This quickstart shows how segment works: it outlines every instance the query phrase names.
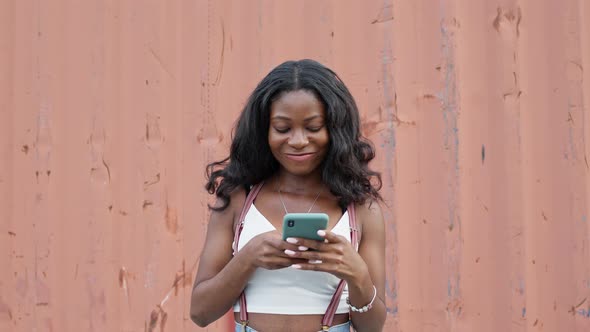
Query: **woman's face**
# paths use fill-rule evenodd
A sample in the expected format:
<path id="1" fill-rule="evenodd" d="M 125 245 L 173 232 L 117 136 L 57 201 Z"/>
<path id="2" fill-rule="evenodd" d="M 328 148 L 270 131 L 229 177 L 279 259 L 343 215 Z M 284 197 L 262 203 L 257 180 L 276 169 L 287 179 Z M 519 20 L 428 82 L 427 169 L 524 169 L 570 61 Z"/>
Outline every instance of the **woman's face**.
<path id="1" fill-rule="evenodd" d="M 307 175 L 318 169 L 327 152 L 329 144 L 329 134 L 325 124 L 325 112 L 322 102 L 316 98 L 314 94 L 305 90 L 297 90 L 285 93 L 272 103 L 271 108 L 269 133 L 268 140 L 272 154 L 284 170 L 295 175 Z"/>

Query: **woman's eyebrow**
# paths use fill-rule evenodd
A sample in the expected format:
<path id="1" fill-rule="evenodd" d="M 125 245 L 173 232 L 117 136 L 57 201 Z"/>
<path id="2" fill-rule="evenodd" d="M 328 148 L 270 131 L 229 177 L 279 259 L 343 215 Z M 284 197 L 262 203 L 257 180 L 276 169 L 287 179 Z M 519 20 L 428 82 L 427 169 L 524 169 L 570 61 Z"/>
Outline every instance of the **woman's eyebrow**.
<path id="1" fill-rule="evenodd" d="M 292 119 L 292 118 L 282 115 L 276 115 L 271 117 L 271 120 L 284 120 L 291 121 Z M 318 114 L 314 115 L 313 115 L 304 119 L 305 122 L 308 122 L 313 120 L 317 118 L 319 118 L 323 119 L 323 116 Z"/>
<path id="2" fill-rule="evenodd" d="M 307 123 L 312 121 L 316 119 L 318 119 L 324 121 L 324 117 L 322 115 L 316 114 L 317 115 L 313 115 L 304 119 L 303 118 L 303 122 Z"/>
<path id="3" fill-rule="evenodd" d="M 276 115 L 271 117 L 271 120 L 291 120 L 291 118 L 286 116 L 278 115 Z"/>
<path id="4" fill-rule="evenodd" d="M 317 118 L 319 118 L 323 119 L 323 116 L 318 114 L 316 114 L 304 119 L 305 122 L 308 122 Z"/>

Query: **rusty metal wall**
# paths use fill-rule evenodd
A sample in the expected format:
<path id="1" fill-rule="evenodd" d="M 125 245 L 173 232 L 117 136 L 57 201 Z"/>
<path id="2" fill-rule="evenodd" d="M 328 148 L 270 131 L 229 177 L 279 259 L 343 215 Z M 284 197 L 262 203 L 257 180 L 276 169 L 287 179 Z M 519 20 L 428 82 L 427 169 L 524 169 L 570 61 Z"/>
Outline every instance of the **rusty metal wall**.
<path id="1" fill-rule="evenodd" d="M 378 155 L 373 167 L 383 171 L 387 226 L 387 331 L 590 331 L 589 169 L 590 117 L 590 2 L 583 0 L 457 0 L 155 1 L 86 1 L 1 0 L 0 7 L 0 331 L 200 331 L 187 316 L 191 286 L 206 227 L 210 197 L 203 190 L 205 163 L 225 156 L 233 122 L 252 87 L 273 67 L 286 59 L 315 58 L 336 70 L 347 84 L 361 107 L 364 133 L 376 143 Z M 228 331 L 228 319 L 222 319 L 204 331 Z"/>

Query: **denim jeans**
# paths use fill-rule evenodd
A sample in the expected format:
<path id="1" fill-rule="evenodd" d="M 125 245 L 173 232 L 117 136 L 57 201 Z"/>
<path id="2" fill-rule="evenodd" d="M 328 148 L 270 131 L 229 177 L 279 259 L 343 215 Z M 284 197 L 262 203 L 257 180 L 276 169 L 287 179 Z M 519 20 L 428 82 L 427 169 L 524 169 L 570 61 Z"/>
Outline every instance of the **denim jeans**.
<path id="1" fill-rule="evenodd" d="M 351 323 L 349 320 L 348 322 L 336 325 L 330 327 L 328 331 L 331 332 L 350 332 Z M 235 328 L 235 332 L 255 332 L 259 332 L 258 331 L 247 326 L 246 325 L 245 331 L 244 331 L 242 326 L 240 323 L 236 322 Z"/>

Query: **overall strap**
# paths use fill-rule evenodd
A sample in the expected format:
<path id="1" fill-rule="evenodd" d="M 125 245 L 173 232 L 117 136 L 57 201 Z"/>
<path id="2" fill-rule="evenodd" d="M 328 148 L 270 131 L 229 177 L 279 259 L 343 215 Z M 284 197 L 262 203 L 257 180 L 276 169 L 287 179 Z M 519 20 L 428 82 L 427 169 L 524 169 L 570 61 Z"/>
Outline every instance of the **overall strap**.
<path id="1" fill-rule="evenodd" d="M 262 187 L 262 183 L 259 183 L 251 188 L 251 189 L 247 196 L 242 209 L 234 232 L 233 253 L 234 257 L 237 253 L 238 249 L 238 243 L 242 229 L 243 229 L 244 221 L 245 217 L 257 195 Z"/>
<path id="2" fill-rule="evenodd" d="M 234 257 L 238 251 L 238 244 L 241 232 L 242 232 L 244 224 L 244 220 L 247 213 L 263 185 L 263 183 L 259 183 L 252 188 L 247 196 L 240 215 L 234 232 L 233 253 Z M 243 327 L 247 326 L 248 322 L 248 317 L 246 303 L 245 293 L 243 291 L 240 296 L 240 320 Z"/>
<path id="3" fill-rule="evenodd" d="M 342 293 L 346 284 L 345 280 L 341 280 L 339 284 L 323 317 L 322 322 L 322 330 L 327 331 L 332 324 L 335 314 L 339 304 Z M 347 208 L 349 217 L 349 223 L 350 231 L 351 243 L 355 248 L 358 252 L 359 241 L 358 240 L 358 230 L 356 220 L 356 216 L 354 203 L 350 203 Z"/>

